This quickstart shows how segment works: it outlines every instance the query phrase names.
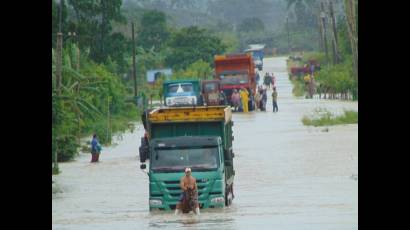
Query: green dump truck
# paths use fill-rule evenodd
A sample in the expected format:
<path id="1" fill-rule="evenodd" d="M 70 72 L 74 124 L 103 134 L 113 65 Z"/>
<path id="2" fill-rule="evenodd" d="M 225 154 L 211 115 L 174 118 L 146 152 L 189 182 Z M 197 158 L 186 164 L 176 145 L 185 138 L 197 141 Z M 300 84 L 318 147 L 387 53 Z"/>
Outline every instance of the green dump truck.
<path id="1" fill-rule="evenodd" d="M 145 161 L 149 161 L 148 173 L 149 177 L 149 204 L 150 210 L 174 210 L 182 191 L 179 186 L 180 179 L 184 174 L 184 169 L 189 166 L 192 170 L 192 175 L 196 178 L 198 187 L 198 198 L 201 208 L 211 208 L 229 206 L 234 198 L 233 191 L 234 172 L 233 161 L 234 154 L 232 150 L 233 135 L 232 130 L 233 123 L 230 107 L 220 106 L 214 106 L 202 107 L 174 107 L 158 108 L 146 113 L 142 118 L 146 132 L 143 138 L 141 138 L 140 154 L 141 169 L 146 169 Z"/>

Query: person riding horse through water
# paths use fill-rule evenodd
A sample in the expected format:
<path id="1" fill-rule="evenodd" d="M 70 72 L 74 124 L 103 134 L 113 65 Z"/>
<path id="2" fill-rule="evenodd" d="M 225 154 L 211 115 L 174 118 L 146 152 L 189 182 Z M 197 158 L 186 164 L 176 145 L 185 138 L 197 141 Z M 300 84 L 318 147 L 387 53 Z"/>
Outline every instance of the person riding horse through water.
<path id="1" fill-rule="evenodd" d="M 180 186 L 183 191 L 180 196 L 178 204 L 176 206 L 175 214 L 177 214 L 181 211 L 182 211 L 183 207 L 182 207 L 184 199 L 188 194 L 187 193 L 189 189 L 194 191 L 194 195 L 195 194 L 193 198 L 195 202 L 195 206 L 194 211 L 196 214 L 200 214 L 199 208 L 198 197 L 198 191 L 196 182 L 196 178 L 191 175 L 191 168 L 186 168 L 185 171 L 185 175 L 181 178 L 180 182 Z"/>

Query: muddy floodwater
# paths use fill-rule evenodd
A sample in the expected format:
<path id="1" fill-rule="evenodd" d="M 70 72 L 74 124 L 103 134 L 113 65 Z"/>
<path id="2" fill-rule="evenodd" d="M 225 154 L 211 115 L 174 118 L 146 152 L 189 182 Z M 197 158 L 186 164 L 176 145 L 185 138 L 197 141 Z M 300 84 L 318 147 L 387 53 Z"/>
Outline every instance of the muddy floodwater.
<path id="1" fill-rule="evenodd" d="M 103 149 L 99 164 L 89 164 L 90 154 L 83 153 L 73 162 L 59 164 L 62 174 L 53 177 L 52 214 L 53 229 L 180 229 L 317 229 L 358 229 L 358 125 L 330 126 L 327 131 L 322 127 L 315 128 L 303 126 L 301 117 L 317 108 L 324 108 L 338 113 L 344 109 L 358 110 L 358 102 L 348 102 L 298 98 L 292 95 L 292 86 L 286 71 L 286 58 L 277 58 L 265 58 L 261 79 L 266 71 L 275 73 L 277 84 L 279 113 L 272 113 L 271 96 L 269 91 L 267 112 L 254 112 L 246 114 L 234 113 L 234 165 L 236 173 L 234 184 L 235 199 L 232 206 L 227 208 L 201 210 L 201 216 L 187 215 L 176 216 L 171 212 L 148 212 L 148 176 L 139 169 L 138 150 L 143 129 L 139 124 L 134 132 L 123 134 L 123 138 L 116 141 L 118 145 Z"/>

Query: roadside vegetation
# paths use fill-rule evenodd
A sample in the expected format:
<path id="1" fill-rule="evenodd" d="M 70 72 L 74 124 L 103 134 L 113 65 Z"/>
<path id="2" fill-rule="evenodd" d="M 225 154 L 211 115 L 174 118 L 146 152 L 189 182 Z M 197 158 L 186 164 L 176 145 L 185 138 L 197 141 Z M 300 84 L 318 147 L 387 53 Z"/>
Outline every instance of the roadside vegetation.
<path id="1" fill-rule="evenodd" d="M 97 134 L 101 143 L 105 145 L 111 144 L 113 135 L 119 134 L 132 127 L 132 122 L 138 121 L 144 108 L 137 105 L 134 95 L 134 84 L 132 72 L 132 49 L 131 22 L 135 22 L 136 46 L 136 71 L 138 96 L 144 99 L 145 103 L 160 99 L 162 92 L 162 82 L 166 79 L 162 75 L 155 84 L 148 84 L 145 78 L 146 72 L 151 69 L 170 68 L 174 71 L 171 79 L 188 78 L 206 79 L 212 77 L 213 59 L 214 55 L 236 50 L 239 43 L 231 35 L 213 31 L 195 26 L 180 28 L 167 22 L 169 18 L 163 11 L 139 8 L 134 11 L 122 6 L 123 0 L 113 0 L 101 2 L 79 0 L 61 1 L 52 0 L 52 162 L 63 162 L 73 160 L 80 150 L 88 150 L 87 146 L 81 146 L 80 140 L 85 137 L 90 137 L 93 133 Z M 59 17 L 60 6 L 62 10 L 61 24 L 62 42 L 62 71 L 61 84 L 57 85 L 57 34 L 60 30 Z M 54 164 L 53 173 L 58 173 L 58 166 Z"/>
<path id="2" fill-rule="evenodd" d="M 325 109 L 316 109 L 312 115 L 308 116 L 304 116 L 302 119 L 302 123 L 306 126 L 312 126 L 316 127 L 321 126 L 330 126 L 334 125 L 351 124 L 357 124 L 358 122 L 358 112 L 356 111 L 349 110 L 345 110 L 343 114 L 339 115 L 335 115 L 333 114 L 329 111 Z"/>
<path id="3" fill-rule="evenodd" d="M 308 3 L 310 10 L 319 17 L 321 11 L 325 12 L 327 30 L 324 30 L 324 26 L 323 22 L 318 22 L 317 27 L 319 36 L 318 41 L 320 44 L 320 48 L 313 52 L 296 52 L 289 54 L 292 56 L 298 55 L 302 59 L 288 59 L 288 68 L 289 72 L 292 67 L 302 67 L 306 65 L 309 67 L 309 61 L 313 60 L 320 64 L 320 69 L 315 68 L 314 76 L 315 94 L 318 98 L 329 99 L 354 100 L 358 100 L 358 83 L 357 58 L 358 54 L 357 43 L 357 0 L 345 0 L 342 5 L 343 12 L 336 13 L 337 3 L 327 2 L 320 3 L 320 1 L 297 1 L 290 0 L 287 2 L 295 7 L 303 2 Z M 290 79 L 295 87 L 293 91 L 295 96 L 301 96 L 301 86 L 304 82 L 303 78 L 305 74 L 301 73 L 297 75 L 290 75 Z M 307 92 L 302 93 L 307 95 Z"/>

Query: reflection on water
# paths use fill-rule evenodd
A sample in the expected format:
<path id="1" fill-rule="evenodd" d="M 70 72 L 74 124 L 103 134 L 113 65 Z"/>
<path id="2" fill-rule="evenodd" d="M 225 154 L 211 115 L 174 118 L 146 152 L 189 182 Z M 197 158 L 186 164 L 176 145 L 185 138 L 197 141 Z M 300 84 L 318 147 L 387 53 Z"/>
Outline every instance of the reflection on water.
<path id="1" fill-rule="evenodd" d="M 60 164 L 62 174 L 53 177 L 52 216 L 53 229 L 158 229 L 274 229 L 357 229 L 358 203 L 357 125 L 350 125 L 329 127 L 328 132 L 322 132 L 323 128 L 304 127 L 301 121 L 302 116 L 318 107 L 326 108 L 331 111 L 341 111 L 345 109 L 357 109 L 357 103 L 298 99 L 291 95 L 292 86 L 288 79 L 285 66 L 285 58 L 265 59 L 264 68 L 269 72 L 274 72 L 277 80 L 279 113 L 273 113 L 269 91 L 267 112 L 241 113 L 234 113 L 234 161 L 236 174 L 234 185 L 235 200 L 230 208 L 201 210 L 201 215 L 187 214 L 175 216 L 173 212 L 148 212 L 148 175 L 139 169 L 138 153 L 139 139 L 143 134 L 143 128 L 137 125 L 133 133 L 124 134 L 116 147 L 104 148 L 99 164 L 89 164 L 90 154 L 83 154 L 74 162 Z"/>

